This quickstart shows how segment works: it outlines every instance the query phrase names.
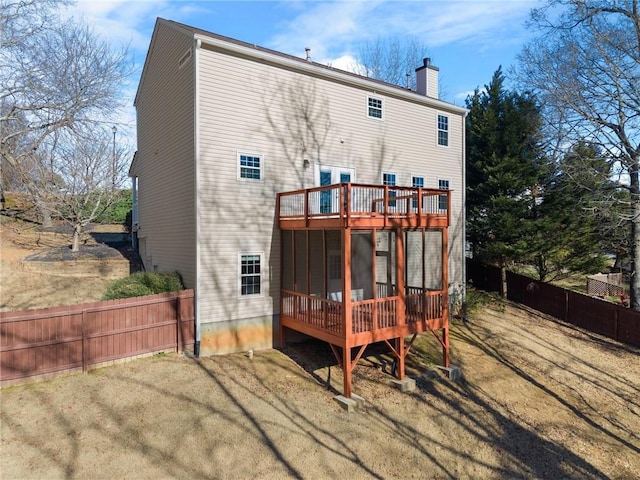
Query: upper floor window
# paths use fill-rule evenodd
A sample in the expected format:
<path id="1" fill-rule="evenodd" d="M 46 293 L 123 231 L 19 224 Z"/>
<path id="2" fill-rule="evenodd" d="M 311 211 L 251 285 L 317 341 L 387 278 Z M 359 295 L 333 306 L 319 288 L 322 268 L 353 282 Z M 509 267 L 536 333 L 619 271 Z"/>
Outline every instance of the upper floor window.
<path id="1" fill-rule="evenodd" d="M 397 176 L 395 173 L 383 173 L 383 185 L 388 186 L 396 186 L 396 182 Z M 390 199 L 396 196 L 396 190 L 389 190 L 389 207 L 396 207 L 396 201 Z"/>
<path id="2" fill-rule="evenodd" d="M 438 208 L 441 210 L 447 210 L 448 202 L 448 196 L 446 195 L 440 195 L 438 199 Z M 438 188 L 442 190 L 449 190 L 449 180 L 445 180 L 441 179 L 437 182 L 439 183 L 439 187 Z"/>
<path id="3" fill-rule="evenodd" d="M 238 158 L 239 178 L 253 180 L 261 180 L 262 176 L 262 158 L 258 155 L 239 153 Z"/>
<path id="4" fill-rule="evenodd" d="M 412 187 L 415 188 L 423 188 L 424 186 L 424 177 L 420 176 L 413 176 L 412 179 Z M 412 205 L 414 209 L 418 207 L 418 200 L 417 198 L 413 198 L 412 203 Z"/>
<path id="5" fill-rule="evenodd" d="M 438 145 L 443 146 L 449 146 L 449 133 L 448 116 L 444 115 L 438 114 L 437 119 L 437 125 L 438 129 L 437 132 L 438 138 L 437 136 Z"/>
<path id="6" fill-rule="evenodd" d="M 372 118 L 383 119 L 383 100 L 378 97 L 368 96 L 368 116 Z"/>
<path id="7" fill-rule="evenodd" d="M 250 253 L 248 254 L 239 254 L 240 268 L 240 296 L 257 295 L 261 295 L 261 273 L 262 253 Z"/>

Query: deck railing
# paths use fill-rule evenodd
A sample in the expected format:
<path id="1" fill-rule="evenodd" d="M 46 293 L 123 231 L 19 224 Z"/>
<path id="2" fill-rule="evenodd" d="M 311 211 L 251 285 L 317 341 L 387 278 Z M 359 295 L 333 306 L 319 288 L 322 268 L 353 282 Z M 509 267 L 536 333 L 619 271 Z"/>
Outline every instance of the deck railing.
<path id="1" fill-rule="evenodd" d="M 316 296 L 299 293 L 286 290 L 282 290 L 282 296 L 283 314 L 297 321 L 319 329 L 339 335 L 343 333 L 343 326 L 342 303 Z"/>
<path id="2" fill-rule="evenodd" d="M 279 220 L 307 220 L 317 218 L 358 218 L 380 216 L 391 219 L 437 215 L 446 217 L 448 224 L 450 208 L 450 191 L 446 190 L 422 188 L 344 183 L 287 192 L 278 193 Z"/>
<path id="3" fill-rule="evenodd" d="M 438 319 L 442 317 L 443 313 L 443 308 L 444 296 L 442 291 L 438 290 L 426 290 L 416 287 L 407 287 L 407 294 L 405 300 L 407 316 L 407 323 Z"/>
<path id="4" fill-rule="evenodd" d="M 337 335 L 345 334 L 342 302 L 324 298 L 323 297 L 285 290 L 282 290 L 282 314 L 297 322 Z M 351 334 L 358 334 L 398 326 L 398 310 L 399 297 L 394 296 L 351 302 L 352 325 Z M 407 324 L 439 319 L 443 314 L 444 293 L 440 291 L 424 291 L 420 288 L 414 287 L 407 287 L 407 294 L 405 299 L 406 311 L 406 320 Z"/>
<path id="5" fill-rule="evenodd" d="M 398 297 L 389 297 L 385 298 L 373 299 L 352 303 L 352 334 L 361 333 L 394 326 L 398 325 L 397 314 L 397 309 Z"/>

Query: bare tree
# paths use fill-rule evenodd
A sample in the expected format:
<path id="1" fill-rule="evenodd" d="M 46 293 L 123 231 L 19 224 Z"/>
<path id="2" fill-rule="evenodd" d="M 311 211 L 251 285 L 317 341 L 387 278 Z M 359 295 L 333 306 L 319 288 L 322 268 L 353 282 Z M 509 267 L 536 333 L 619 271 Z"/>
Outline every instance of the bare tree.
<path id="1" fill-rule="evenodd" d="M 629 208 L 616 210 L 624 222 L 631 224 L 631 251 L 633 270 L 631 285 L 631 307 L 640 311 L 640 12 L 638 0 L 549 0 L 545 6 L 532 12 L 531 26 L 540 30 L 541 35 L 524 48 L 519 58 L 519 75 L 522 81 L 539 93 L 547 112 L 549 132 L 556 137 L 555 145 L 574 145 L 585 139 L 603 151 L 618 182 L 616 187 L 629 189 Z M 606 207 L 609 201 L 622 198 L 611 194 L 611 188 L 599 192 L 602 207 Z"/>
<path id="2" fill-rule="evenodd" d="M 55 2 L 33 0 L 18 2 L 3 1 L 0 5 L 0 19 L 3 29 L 0 57 L 0 152 L 2 164 L 17 168 L 22 163 L 31 164 L 46 158 L 51 162 L 61 158 L 47 151 L 58 141 L 49 141 L 63 130 L 82 129 L 83 133 L 100 130 L 88 126 L 104 123 L 106 118 L 114 119 L 123 103 L 118 92 L 130 73 L 127 49 L 115 50 L 84 24 L 73 21 L 62 21 L 53 15 Z M 50 220 L 50 212 L 57 207 L 40 195 L 36 202 L 45 223 Z M 25 189 L 30 192 L 37 190 L 25 185 Z M 31 177 L 23 177 L 25 182 Z"/>
<path id="3" fill-rule="evenodd" d="M 49 27 L 57 8 L 61 6 L 70 4 L 71 0 L 0 0 L 0 48 L 4 49 L 18 47 L 34 35 L 38 35 Z"/>
<path id="4" fill-rule="evenodd" d="M 111 128 L 93 127 L 91 130 L 80 128 L 58 130 L 48 138 L 34 154 L 24 158 L 19 164 L 9 167 L 12 173 L 20 178 L 27 191 L 36 202 L 46 202 L 50 214 L 67 222 L 73 229 L 72 251 L 78 251 L 83 228 L 102 214 L 118 199 L 121 184 L 126 176 L 128 160 L 126 149 L 116 147 Z"/>
<path id="5" fill-rule="evenodd" d="M 416 89 L 414 70 L 422 64 L 422 59 L 429 56 L 427 46 L 414 37 L 403 39 L 396 37 L 386 39 L 380 38 L 365 42 L 358 51 L 356 59 L 358 63 L 352 67 L 356 73 L 371 78 L 415 90 Z"/>

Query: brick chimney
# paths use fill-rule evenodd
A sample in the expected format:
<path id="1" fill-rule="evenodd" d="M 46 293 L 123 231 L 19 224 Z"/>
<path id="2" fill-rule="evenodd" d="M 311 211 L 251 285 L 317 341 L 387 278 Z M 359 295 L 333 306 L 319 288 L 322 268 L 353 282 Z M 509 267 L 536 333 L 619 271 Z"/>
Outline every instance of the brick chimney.
<path id="1" fill-rule="evenodd" d="M 438 91 L 439 69 L 431 64 L 431 58 L 423 58 L 423 65 L 416 69 L 416 79 L 417 93 L 434 98 L 438 98 Z"/>

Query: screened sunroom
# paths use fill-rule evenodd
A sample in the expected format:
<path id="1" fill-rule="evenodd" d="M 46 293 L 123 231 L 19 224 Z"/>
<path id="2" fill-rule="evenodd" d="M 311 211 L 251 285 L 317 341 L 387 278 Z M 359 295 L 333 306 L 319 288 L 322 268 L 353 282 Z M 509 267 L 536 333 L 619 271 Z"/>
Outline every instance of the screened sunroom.
<path id="1" fill-rule="evenodd" d="M 448 311 L 447 281 L 450 192 L 446 190 L 344 183 L 278 194 L 279 226 L 281 230 L 281 271 L 280 340 L 284 345 L 286 329 L 294 330 L 329 343 L 344 373 L 343 395 L 351 398 L 351 373 L 368 344 L 384 341 L 397 360 L 397 376 L 401 381 L 405 375 L 404 360 L 418 332 L 433 331 L 442 345 L 444 366 L 449 366 Z"/>

